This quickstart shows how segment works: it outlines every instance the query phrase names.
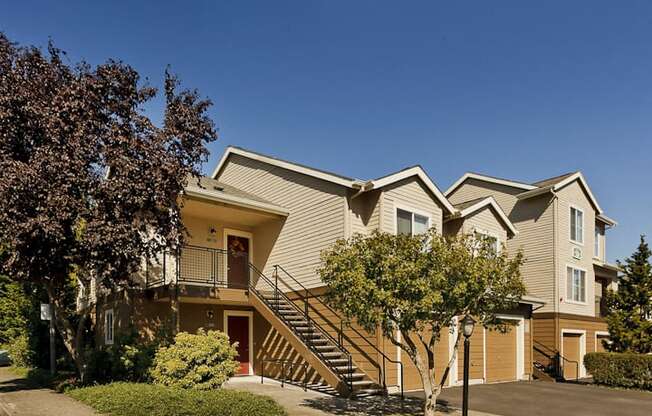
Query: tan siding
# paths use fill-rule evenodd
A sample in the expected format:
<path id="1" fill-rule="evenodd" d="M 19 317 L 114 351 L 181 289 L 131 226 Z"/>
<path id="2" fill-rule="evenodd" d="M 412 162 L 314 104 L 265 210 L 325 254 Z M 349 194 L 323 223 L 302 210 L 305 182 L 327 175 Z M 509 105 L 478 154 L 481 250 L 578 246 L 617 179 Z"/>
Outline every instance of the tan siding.
<path id="1" fill-rule="evenodd" d="M 405 209 L 412 209 L 420 213 L 426 214 L 430 216 L 431 226 L 436 228 L 439 232 L 443 232 L 443 214 L 442 209 L 439 204 L 419 180 L 415 178 L 409 178 L 384 188 L 382 196 L 382 208 L 380 228 L 383 232 L 395 233 L 395 219 L 396 207 L 402 207 Z"/>
<path id="2" fill-rule="evenodd" d="M 471 234 L 477 230 L 478 232 L 487 233 L 498 238 L 500 244 L 507 244 L 507 232 L 503 224 L 491 208 L 485 207 L 479 211 L 461 220 L 453 221 L 451 225 L 446 224 L 445 229 L 445 233 L 460 233 Z"/>
<path id="3" fill-rule="evenodd" d="M 594 302 L 595 290 L 594 282 L 595 278 L 592 259 L 593 255 L 595 212 L 589 200 L 577 181 L 557 191 L 558 199 L 558 213 L 559 241 L 557 254 L 558 258 L 558 270 L 560 294 L 561 299 L 559 312 L 590 316 L 595 316 L 595 306 Z M 568 265 L 580 268 L 586 271 L 586 304 L 571 303 L 567 293 L 566 269 Z M 571 205 L 580 209 L 584 212 L 584 241 L 582 245 L 570 241 L 570 209 Z M 580 248 L 582 252 L 582 259 L 573 259 L 573 248 Z"/>
<path id="4" fill-rule="evenodd" d="M 269 273 L 273 264 L 280 264 L 304 285 L 312 287 L 321 285 L 321 281 L 316 272 L 320 262 L 320 253 L 338 239 L 345 236 L 345 218 L 346 206 L 344 201 L 346 189 L 338 185 L 256 161 L 237 155 L 232 155 L 226 165 L 222 170 L 218 179 L 223 182 L 263 198 L 288 209 L 290 213 L 285 221 L 264 265 L 264 271 Z"/>
<path id="5" fill-rule="evenodd" d="M 441 331 L 439 340 L 435 346 L 435 378 L 437 382 L 440 382 L 449 359 L 449 332 L 447 329 Z M 402 350 L 401 355 L 401 361 L 403 365 L 404 375 L 404 388 L 406 391 L 415 390 L 421 390 L 423 386 L 419 372 L 414 364 L 406 353 Z M 418 345 L 419 341 L 415 334 L 413 336 L 414 342 Z M 421 352 L 425 355 L 425 350 L 420 348 Z"/>
<path id="6" fill-rule="evenodd" d="M 520 233 L 507 241 L 507 251 L 513 253 L 522 250 L 526 259 L 521 271 L 529 294 L 536 296 L 547 302 L 540 312 L 553 311 L 555 306 L 554 282 L 555 278 L 554 255 L 554 204 L 549 194 L 524 200 L 518 200 L 515 195 L 523 191 L 511 187 L 483 182 L 473 179 L 468 179 L 449 196 L 450 201 L 455 204 L 479 198 L 492 196 L 501 207 Z"/>
<path id="7" fill-rule="evenodd" d="M 347 199 L 348 203 L 351 228 L 351 235 L 357 233 L 367 235 L 378 228 L 379 199 L 382 191 L 372 191 L 355 197 L 355 198 L 350 197 Z"/>

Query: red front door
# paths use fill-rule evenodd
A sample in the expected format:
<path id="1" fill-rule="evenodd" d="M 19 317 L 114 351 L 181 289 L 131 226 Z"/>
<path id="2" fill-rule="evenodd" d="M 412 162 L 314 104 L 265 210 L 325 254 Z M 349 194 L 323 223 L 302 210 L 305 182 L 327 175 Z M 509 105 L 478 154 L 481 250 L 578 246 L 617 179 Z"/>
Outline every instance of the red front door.
<path id="1" fill-rule="evenodd" d="M 245 316 L 228 316 L 227 329 L 228 327 L 228 333 L 231 343 L 239 342 L 238 343 L 237 349 L 238 355 L 236 359 L 240 362 L 240 369 L 238 373 L 246 375 L 249 374 L 250 365 L 249 358 L 249 317 Z"/>
<path id="2" fill-rule="evenodd" d="M 249 238 L 237 236 L 229 235 L 227 237 L 228 259 L 227 257 L 228 274 L 227 278 L 229 287 L 238 288 L 248 288 L 249 258 Z"/>

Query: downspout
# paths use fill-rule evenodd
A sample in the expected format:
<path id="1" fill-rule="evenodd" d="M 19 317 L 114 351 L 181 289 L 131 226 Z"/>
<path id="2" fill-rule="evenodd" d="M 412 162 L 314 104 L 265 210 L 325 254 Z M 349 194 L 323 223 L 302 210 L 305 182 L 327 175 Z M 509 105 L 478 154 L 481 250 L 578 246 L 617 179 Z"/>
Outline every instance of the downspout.
<path id="1" fill-rule="evenodd" d="M 553 294 L 554 298 L 554 326 L 555 334 L 554 338 L 555 342 L 554 348 L 559 350 L 561 340 L 559 337 L 560 328 L 559 327 L 559 305 L 560 301 L 559 292 L 560 279 L 558 265 L 558 252 L 557 250 L 559 246 L 558 241 L 558 198 L 554 189 L 550 191 L 553 195 L 553 256 L 554 278 Z"/>

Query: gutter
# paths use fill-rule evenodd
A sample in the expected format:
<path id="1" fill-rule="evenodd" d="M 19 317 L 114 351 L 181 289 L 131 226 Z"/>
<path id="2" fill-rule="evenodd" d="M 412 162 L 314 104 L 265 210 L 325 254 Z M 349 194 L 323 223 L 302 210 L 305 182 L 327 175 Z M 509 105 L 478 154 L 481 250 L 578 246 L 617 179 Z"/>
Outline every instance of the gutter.
<path id="1" fill-rule="evenodd" d="M 352 188 L 356 190 L 357 191 L 356 193 L 352 195 L 350 199 L 352 200 L 356 198 L 362 194 L 373 189 L 374 186 L 373 181 L 365 181 L 367 182 L 360 181 L 356 181 L 352 184 Z"/>

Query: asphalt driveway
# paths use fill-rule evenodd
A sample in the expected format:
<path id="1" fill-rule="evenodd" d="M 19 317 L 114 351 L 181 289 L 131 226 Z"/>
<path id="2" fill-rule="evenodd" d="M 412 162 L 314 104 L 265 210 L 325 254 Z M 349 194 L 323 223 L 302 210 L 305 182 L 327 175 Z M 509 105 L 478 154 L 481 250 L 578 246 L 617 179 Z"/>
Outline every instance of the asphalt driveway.
<path id="1" fill-rule="evenodd" d="M 480 385 L 470 386 L 469 407 L 473 410 L 506 416 L 539 415 L 605 416 L 609 415 L 648 416 L 652 415 L 652 393 L 628 390 L 620 390 L 597 386 L 565 383 L 554 383 L 538 381 L 524 382 Z M 440 397 L 441 401 L 452 406 L 461 407 L 462 388 L 457 387 L 444 390 Z M 410 393 L 417 397 L 421 396 L 417 393 Z"/>

